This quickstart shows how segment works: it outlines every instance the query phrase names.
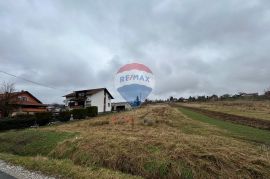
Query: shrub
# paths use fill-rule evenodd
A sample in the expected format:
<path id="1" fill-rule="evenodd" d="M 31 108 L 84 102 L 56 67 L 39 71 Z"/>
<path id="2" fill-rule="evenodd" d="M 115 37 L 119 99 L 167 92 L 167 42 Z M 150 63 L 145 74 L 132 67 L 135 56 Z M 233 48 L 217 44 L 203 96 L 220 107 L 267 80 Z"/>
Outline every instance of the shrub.
<path id="1" fill-rule="evenodd" d="M 25 116 L 20 115 L 19 117 L 3 119 L 4 120 L 0 120 L 0 131 L 14 129 L 20 129 L 27 128 L 34 125 L 35 123 L 35 117 L 30 115 L 23 115 Z"/>
<path id="2" fill-rule="evenodd" d="M 98 107 L 96 106 L 90 106 L 92 107 L 87 107 L 86 109 L 88 118 L 89 117 L 94 117 L 98 115 Z"/>
<path id="3" fill-rule="evenodd" d="M 56 116 L 57 120 L 58 120 L 62 122 L 66 122 L 70 120 L 71 114 L 71 112 L 69 111 L 63 111 L 62 113 L 61 111 L 57 117 Z"/>
<path id="4" fill-rule="evenodd" d="M 70 112 L 73 114 L 73 118 L 76 119 L 85 119 L 87 115 L 87 110 L 85 109 L 74 109 Z"/>
<path id="5" fill-rule="evenodd" d="M 42 126 L 46 125 L 53 119 L 52 114 L 53 113 L 45 112 L 43 113 L 37 113 L 34 115 L 22 114 L 18 115 L 13 118 L 8 118 L 0 120 L 0 131 L 14 129 L 21 129 L 30 127 L 37 124 L 40 126 Z"/>
<path id="6" fill-rule="evenodd" d="M 90 106 L 92 107 L 88 107 L 85 109 L 73 109 L 71 112 L 72 115 L 73 113 L 73 118 L 76 119 L 85 119 L 87 117 L 94 117 L 98 115 L 98 110 L 97 106 Z"/>
<path id="7" fill-rule="evenodd" d="M 36 122 L 39 126 L 43 126 L 46 125 L 53 120 L 53 116 L 51 112 L 44 112 L 40 113 L 36 113 L 35 116 Z"/>
<path id="8" fill-rule="evenodd" d="M 35 116 L 34 115 L 26 114 L 21 114 L 17 115 L 13 117 L 4 118 L 7 120 L 12 120 L 19 121 L 22 120 L 20 121 L 27 120 L 33 120 L 34 121 L 35 120 Z"/>

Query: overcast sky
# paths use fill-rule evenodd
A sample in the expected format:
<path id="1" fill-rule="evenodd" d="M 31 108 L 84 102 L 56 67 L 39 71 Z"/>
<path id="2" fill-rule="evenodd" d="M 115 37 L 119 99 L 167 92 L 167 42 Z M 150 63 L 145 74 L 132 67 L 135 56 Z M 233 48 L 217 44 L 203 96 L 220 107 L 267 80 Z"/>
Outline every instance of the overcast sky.
<path id="1" fill-rule="evenodd" d="M 117 101 L 122 100 L 114 89 L 113 77 L 118 69 L 126 63 L 137 62 L 145 64 L 151 68 L 156 78 L 156 87 L 150 98 L 167 98 L 171 95 L 177 97 L 193 95 L 235 93 L 242 91 L 249 92 L 262 92 L 270 86 L 270 0 L 226 0 L 222 1 L 212 0 L 111 0 L 104 1 L 84 0 L 46 0 L 42 1 L 38 0 L 12 0 L 8 1 L 2 0 L 0 4 L 0 70 L 37 82 L 56 88 L 52 89 L 43 87 L 0 73 L 0 82 L 15 82 L 17 90 L 28 90 L 45 103 L 62 102 L 62 96 L 75 90 L 102 87 L 107 87 L 115 97 Z"/>

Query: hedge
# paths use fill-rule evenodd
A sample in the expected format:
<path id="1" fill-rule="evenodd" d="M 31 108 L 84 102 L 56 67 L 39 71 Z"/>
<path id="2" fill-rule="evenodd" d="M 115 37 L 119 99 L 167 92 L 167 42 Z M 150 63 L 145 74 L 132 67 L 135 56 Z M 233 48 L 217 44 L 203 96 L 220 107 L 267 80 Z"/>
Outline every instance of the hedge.
<path id="1" fill-rule="evenodd" d="M 69 111 L 62 111 L 64 112 L 60 112 L 58 116 L 56 116 L 56 119 L 62 122 L 66 122 L 69 121 L 71 116 L 71 112 Z"/>
<path id="2" fill-rule="evenodd" d="M 85 119 L 87 115 L 87 110 L 85 109 L 74 109 L 70 112 L 73 114 L 73 118 L 76 119 Z"/>
<path id="3" fill-rule="evenodd" d="M 36 125 L 43 126 L 48 124 L 52 119 L 52 114 L 48 112 L 43 112 L 45 113 L 37 113 L 34 115 L 20 115 L 16 116 L 13 118 L 9 118 L 1 119 L 0 122 L 0 131 L 14 129 L 21 129 L 30 127 Z"/>
<path id="4" fill-rule="evenodd" d="M 93 107 L 88 107 L 85 109 L 73 109 L 71 112 L 72 115 L 73 113 L 73 118 L 76 119 L 85 119 L 87 117 L 94 117 L 98 115 L 98 108 L 95 106 L 91 106 Z"/>
<path id="5" fill-rule="evenodd" d="M 96 106 L 91 106 L 93 107 L 88 107 L 86 108 L 86 112 L 88 117 L 96 117 L 98 114 L 98 107 Z"/>
<path id="6" fill-rule="evenodd" d="M 21 120 L 15 119 L 11 119 L 7 118 L 9 119 L 2 119 L 0 122 L 0 131 L 14 129 L 21 129 L 29 127 L 35 124 L 35 121 L 32 119 L 31 118 L 27 119 L 19 119 Z"/>
<path id="7" fill-rule="evenodd" d="M 35 116 L 36 122 L 39 126 L 43 126 L 48 124 L 48 123 L 53 121 L 53 116 L 51 112 L 43 112 L 41 113 L 35 113 Z"/>
<path id="8" fill-rule="evenodd" d="M 20 115 L 16 116 L 13 118 L 0 119 L 0 131 L 14 129 L 21 129 L 30 127 L 35 125 L 44 126 L 48 124 L 50 122 L 54 121 L 53 113 L 49 112 L 44 112 L 42 113 L 37 113 L 34 115 Z M 61 112 L 55 118 L 60 121 L 62 122 L 66 122 L 70 120 L 71 114 L 72 114 L 74 119 L 84 119 L 87 117 L 94 117 L 98 115 L 98 109 L 96 106 L 92 106 L 85 109 L 75 109 L 71 111 L 67 111 Z"/>

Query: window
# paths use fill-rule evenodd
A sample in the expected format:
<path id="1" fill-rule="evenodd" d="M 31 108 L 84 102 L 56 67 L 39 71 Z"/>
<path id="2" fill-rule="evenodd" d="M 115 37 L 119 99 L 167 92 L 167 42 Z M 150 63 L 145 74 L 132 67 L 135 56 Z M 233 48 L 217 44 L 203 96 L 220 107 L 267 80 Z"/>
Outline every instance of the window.
<path id="1" fill-rule="evenodd" d="M 87 100 L 85 104 L 87 106 L 85 107 L 90 107 L 91 105 L 91 101 L 89 100 Z"/>
<path id="2" fill-rule="evenodd" d="M 108 107 L 110 107 L 110 103 L 108 103 Z"/>
<path id="3" fill-rule="evenodd" d="M 25 96 L 18 96 L 18 99 L 21 101 L 28 101 L 28 98 Z"/>
<path id="4" fill-rule="evenodd" d="M 78 96 L 80 97 L 84 97 L 84 93 L 79 93 Z"/>

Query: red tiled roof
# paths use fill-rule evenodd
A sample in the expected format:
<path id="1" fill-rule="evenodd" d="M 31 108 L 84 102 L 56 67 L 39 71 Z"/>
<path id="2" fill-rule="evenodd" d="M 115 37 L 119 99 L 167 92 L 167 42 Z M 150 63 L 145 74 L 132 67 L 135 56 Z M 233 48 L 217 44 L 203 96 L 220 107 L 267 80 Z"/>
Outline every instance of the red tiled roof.
<path id="1" fill-rule="evenodd" d="M 37 105 L 42 104 L 42 105 L 44 104 L 29 92 L 27 91 L 22 91 L 20 92 L 14 92 L 9 94 L 12 99 L 13 97 L 13 99 L 20 95 L 27 93 L 25 94 L 27 94 L 39 103 L 40 104 L 33 104 L 32 102 L 26 101 L 19 101 L 15 100 L 14 103 L 15 104 L 17 104 L 24 105 L 22 104 L 27 105 Z M 1 93 L 3 94 L 0 94 L 0 101 L 2 97 L 3 98 L 5 94 Z"/>

